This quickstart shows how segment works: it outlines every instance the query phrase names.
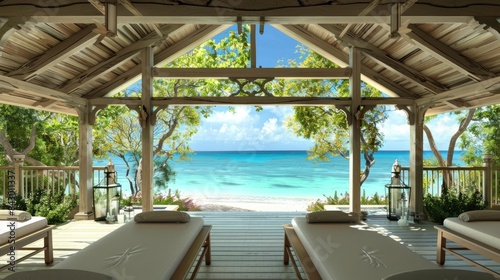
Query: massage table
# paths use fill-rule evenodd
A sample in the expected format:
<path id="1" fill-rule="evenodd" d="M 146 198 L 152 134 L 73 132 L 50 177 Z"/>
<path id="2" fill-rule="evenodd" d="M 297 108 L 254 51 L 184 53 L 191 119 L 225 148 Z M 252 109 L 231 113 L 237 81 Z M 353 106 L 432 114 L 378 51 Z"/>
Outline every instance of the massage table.
<path id="1" fill-rule="evenodd" d="M 96 272 L 119 279 L 146 279 L 150 280 L 183 279 L 188 275 L 192 266 L 197 258 L 199 258 L 191 278 L 193 279 L 204 258 L 207 265 L 211 263 L 210 240 L 210 234 L 211 226 L 205 225 L 202 217 L 191 217 L 188 223 L 171 223 L 167 222 L 143 223 L 129 222 L 53 267 L 53 269 L 82 270 Z M 179 212 L 165 211 L 175 213 Z"/>
<path id="2" fill-rule="evenodd" d="M 467 222 L 457 217 L 451 217 L 445 219 L 442 226 L 435 226 L 438 232 L 437 247 L 437 255 L 436 260 L 438 264 L 443 265 L 445 262 L 445 256 L 447 252 L 484 270 L 500 278 L 500 273 L 492 270 L 480 264 L 460 253 L 461 251 L 470 250 L 480 254 L 497 262 L 500 262 L 500 221 L 473 221 Z M 452 241 L 460 246 L 448 247 L 446 240 Z"/>
<path id="3" fill-rule="evenodd" d="M 297 258 L 304 273 L 309 280 L 325 279 L 344 280 L 360 279 L 367 280 L 380 280 L 391 275 L 409 271 L 425 269 L 435 269 L 439 267 L 391 238 L 381 234 L 362 223 L 308 223 L 305 217 L 294 217 L 291 225 L 284 225 L 285 236 L 284 245 L 284 262 L 287 266 L 291 260 L 298 278 L 303 279 L 294 257 Z M 292 248 L 294 253 L 292 256 Z"/>
<path id="4" fill-rule="evenodd" d="M 29 215 L 29 219 L 21 221 L 4 219 L 0 220 L 0 254 L 2 256 L 2 262 L 3 266 L 0 267 L 0 271 L 9 267 L 14 269 L 13 265 L 29 258 L 34 255 L 43 251 L 45 263 L 49 264 L 53 263 L 53 253 L 52 232 L 53 226 L 49 226 L 46 218 Z M 27 246 L 32 243 L 43 239 L 43 245 L 35 247 Z M 33 251 L 21 257 L 17 252 L 21 250 L 26 250 Z M 15 263 L 9 263 L 11 256 L 15 256 Z"/>

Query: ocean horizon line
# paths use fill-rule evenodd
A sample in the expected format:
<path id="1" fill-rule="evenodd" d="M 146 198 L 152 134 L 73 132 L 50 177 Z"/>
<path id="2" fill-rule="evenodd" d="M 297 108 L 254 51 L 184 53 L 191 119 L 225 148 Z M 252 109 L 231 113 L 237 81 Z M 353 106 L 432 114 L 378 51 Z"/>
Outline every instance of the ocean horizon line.
<path id="1" fill-rule="evenodd" d="M 194 150 L 194 152 L 244 152 L 306 152 L 309 150 L 295 150 L 291 149 L 289 150 Z M 381 152 L 408 152 L 411 150 L 380 150 L 374 153 Z M 454 152 L 461 152 L 464 150 L 454 150 Z M 424 152 L 432 152 L 432 150 L 424 150 Z M 441 150 L 438 152 L 449 152 L 446 150 Z"/>

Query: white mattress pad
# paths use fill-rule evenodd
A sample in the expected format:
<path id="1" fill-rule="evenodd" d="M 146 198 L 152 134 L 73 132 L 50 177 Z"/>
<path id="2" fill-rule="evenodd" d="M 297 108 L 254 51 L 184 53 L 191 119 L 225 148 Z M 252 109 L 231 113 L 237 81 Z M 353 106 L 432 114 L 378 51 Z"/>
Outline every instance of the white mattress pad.
<path id="1" fill-rule="evenodd" d="M 491 246 L 497 249 L 500 249 L 500 221 L 478 221 L 466 222 L 461 219 L 454 217 L 444 219 L 443 225 L 447 228 L 464 235 L 468 237 L 483 243 Z"/>
<path id="2" fill-rule="evenodd" d="M 7 244 L 9 237 L 13 236 L 15 239 L 19 238 L 36 231 L 42 229 L 48 225 L 47 221 L 48 220 L 44 217 L 35 216 L 30 219 L 26 221 L 1 220 L 0 221 L 0 244 Z"/>
<path id="3" fill-rule="evenodd" d="M 91 271 L 109 275 L 119 279 L 146 279 L 150 280 L 169 279 L 176 269 L 191 245 L 203 227 L 204 222 L 201 217 L 192 217 L 189 223 L 136 223 L 131 221 L 100 239 L 53 267 L 53 269 L 77 269 Z"/>
<path id="4" fill-rule="evenodd" d="M 307 223 L 305 217 L 296 217 L 291 221 L 294 229 L 305 248 L 322 279 L 345 280 L 361 279 L 366 280 L 372 279 L 379 280 L 392 274 L 410 270 L 438 268 L 434 264 L 391 238 L 383 235 L 363 224 L 339 223 Z"/>

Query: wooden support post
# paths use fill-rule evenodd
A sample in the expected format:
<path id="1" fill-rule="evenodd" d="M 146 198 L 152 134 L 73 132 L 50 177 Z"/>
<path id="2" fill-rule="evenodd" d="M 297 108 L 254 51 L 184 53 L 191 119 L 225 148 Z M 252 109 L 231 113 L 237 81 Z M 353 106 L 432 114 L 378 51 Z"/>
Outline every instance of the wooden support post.
<path id="1" fill-rule="evenodd" d="M 423 129 L 425 113 L 426 109 L 418 106 L 414 106 L 412 111 L 414 123 L 410 125 L 410 163 L 409 186 L 411 187 L 410 210 L 414 217 L 414 221 L 417 222 L 425 218 L 423 207 L 423 199 L 424 195 L 423 190 L 423 149 L 424 151 L 423 142 Z"/>
<path id="2" fill-rule="evenodd" d="M 484 154 L 483 157 L 483 166 L 486 168 L 484 174 L 483 185 L 483 189 L 482 191 L 483 195 L 483 199 L 485 206 L 489 209 L 491 208 L 493 204 L 492 195 L 492 185 L 493 179 L 492 175 L 493 175 L 492 169 L 493 165 L 493 156 L 490 154 Z"/>
<path id="3" fill-rule="evenodd" d="M 92 127 L 93 123 L 90 121 L 95 119 L 92 115 L 96 113 L 91 111 L 90 103 L 79 111 L 78 109 L 79 117 L 79 191 L 79 212 L 73 217 L 77 220 L 85 220 L 92 219 L 93 211 L 93 194 L 92 190 L 93 166 L 93 157 L 92 150 L 93 142 Z"/>
<path id="4" fill-rule="evenodd" d="M 142 211 L 153 211 L 153 191 L 154 181 L 153 177 L 154 171 L 153 148 L 153 133 L 154 129 L 153 118 L 152 98 L 153 94 L 153 78 L 152 71 L 154 63 L 154 53 L 152 47 L 147 47 L 142 52 L 142 96 L 141 100 L 142 106 L 139 118 L 141 119 L 142 129 L 142 158 L 141 162 L 142 166 L 142 182 L 141 186 L 142 198 Z"/>
<path id="5" fill-rule="evenodd" d="M 23 167 L 25 158 L 25 155 L 21 154 L 14 154 L 13 157 L 14 170 L 15 178 L 15 191 L 17 195 L 19 195 L 24 198 L 25 194 L 24 195 L 23 173 L 21 168 Z"/>
<path id="6" fill-rule="evenodd" d="M 361 181 L 361 126 L 362 118 L 358 118 L 358 112 L 361 108 L 361 51 L 354 47 L 351 47 L 349 60 L 352 73 L 349 80 L 351 101 L 350 111 L 352 122 L 350 125 L 350 153 L 349 157 L 350 183 L 350 194 L 349 198 L 350 202 L 350 212 L 361 213 L 361 203 L 360 201 L 361 195 L 360 187 Z"/>

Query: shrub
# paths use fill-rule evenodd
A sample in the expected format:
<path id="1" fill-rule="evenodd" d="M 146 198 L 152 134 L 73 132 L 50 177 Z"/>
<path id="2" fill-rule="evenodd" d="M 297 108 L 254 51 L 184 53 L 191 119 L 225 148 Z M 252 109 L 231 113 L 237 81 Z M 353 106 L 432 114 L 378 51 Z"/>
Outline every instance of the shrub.
<path id="1" fill-rule="evenodd" d="M 187 197 L 185 198 L 181 198 L 181 195 L 178 189 L 173 194 L 170 188 L 166 194 L 158 193 L 154 195 L 153 200 L 154 205 L 179 205 L 179 211 L 200 211 L 200 206 L 196 205 L 192 198 Z M 134 205 L 142 205 L 142 195 L 140 192 L 136 195 L 128 198 L 122 198 L 121 205 L 129 206 Z"/>
<path id="2" fill-rule="evenodd" d="M 427 194 L 424 198 L 424 211 L 430 221 L 440 224 L 442 224 L 444 220 L 449 217 L 456 217 L 460 214 L 467 211 L 485 209 L 485 206 L 482 200 L 482 195 L 477 191 L 469 195 L 460 193 L 457 195 L 450 192 L 444 191 L 441 196 L 434 196 Z"/>
<path id="3" fill-rule="evenodd" d="M 307 207 L 307 211 L 315 212 L 324 210 L 324 205 L 349 205 L 349 193 L 345 193 L 343 197 L 339 198 L 336 190 L 333 196 L 334 197 L 330 196 L 322 195 L 327 199 L 323 201 L 319 199 L 312 203 Z M 371 197 L 366 196 L 364 189 L 361 198 L 361 205 L 385 205 L 386 201 L 385 197 L 380 197 L 377 192 Z"/>
<path id="4" fill-rule="evenodd" d="M 39 189 L 32 193 L 29 197 L 25 199 L 27 207 L 26 210 L 35 216 L 42 216 L 46 218 L 49 224 L 58 224 L 66 222 L 68 220 L 68 216 L 70 212 L 77 204 L 77 199 L 67 196 L 62 192 L 53 192 L 50 190 L 45 190 Z"/>

